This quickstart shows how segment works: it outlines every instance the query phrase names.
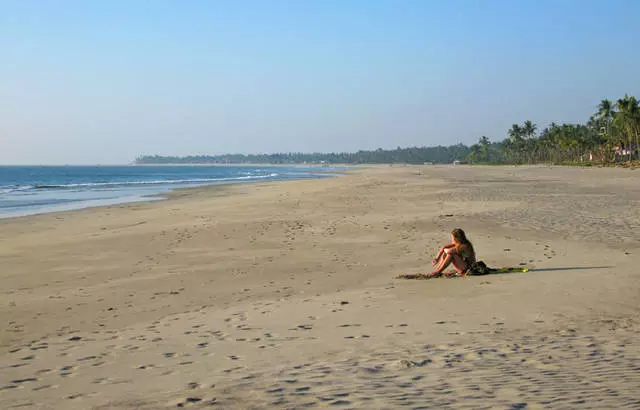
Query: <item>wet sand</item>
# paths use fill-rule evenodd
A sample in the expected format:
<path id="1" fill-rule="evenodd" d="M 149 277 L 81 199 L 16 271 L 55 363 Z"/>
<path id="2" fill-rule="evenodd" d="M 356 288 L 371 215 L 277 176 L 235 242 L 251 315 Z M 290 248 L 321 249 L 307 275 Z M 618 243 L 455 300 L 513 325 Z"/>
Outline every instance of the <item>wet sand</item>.
<path id="1" fill-rule="evenodd" d="M 0 279 L 2 284 L 0 346 L 0 407 L 56 409 L 259 408 L 335 407 L 340 408 L 640 408 L 640 334 L 640 170 L 589 168 L 428 166 L 368 168 L 338 178 L 203 188 L 175 192 L 169 200 L 0 220 Z M 401 273 L 429 272 L 431 258 L 453 227 L 465 228 L 481 259 L 491 266 L 526 266 L 530 272 L 476 277 L 417 281 L 393 279 Z"/>

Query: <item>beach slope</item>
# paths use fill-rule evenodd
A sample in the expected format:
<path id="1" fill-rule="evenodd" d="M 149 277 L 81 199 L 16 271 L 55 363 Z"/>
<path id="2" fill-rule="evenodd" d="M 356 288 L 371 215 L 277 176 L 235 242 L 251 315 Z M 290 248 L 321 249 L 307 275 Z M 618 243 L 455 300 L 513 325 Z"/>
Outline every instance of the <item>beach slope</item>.
<path id="1" fill-rule="evenodd" d="M 640 172 L 631 170 L 591 168 L 426 166 L 366 168 L 337 178 L 199 188 L 175 192 L 166 200 L 0 220 L 0 320 L 0 407 L 57 409 L 260 408 L 344 407 L 349 408 L 586 408 L 640 408 L 640 333 Z M 530 272 L 476 277 L 417 281 L 395 279 L 400 273 L 429 272 L 432 257 L 454 227 L 464 228 L 482 260 L 491 266 L 527 266 Z"/>

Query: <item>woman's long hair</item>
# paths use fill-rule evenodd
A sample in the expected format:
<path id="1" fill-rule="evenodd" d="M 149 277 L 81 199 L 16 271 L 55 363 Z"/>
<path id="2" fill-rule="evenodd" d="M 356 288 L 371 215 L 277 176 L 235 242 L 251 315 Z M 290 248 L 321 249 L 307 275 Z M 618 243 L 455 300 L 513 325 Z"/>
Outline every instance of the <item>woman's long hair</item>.
<path id="1" fill-rule="evenodd" d="M 462 245 L 466 245 L 469 249 L 469 250 L 475 254 L 475 252 L 473 246 L 466 236 L 465 232 L 461 229 L 460 228 L 456 228 L 450 233 L 453 237 L 456 244 L 456 250 L 459 254 L 460 253 L 460 249 Z"/>

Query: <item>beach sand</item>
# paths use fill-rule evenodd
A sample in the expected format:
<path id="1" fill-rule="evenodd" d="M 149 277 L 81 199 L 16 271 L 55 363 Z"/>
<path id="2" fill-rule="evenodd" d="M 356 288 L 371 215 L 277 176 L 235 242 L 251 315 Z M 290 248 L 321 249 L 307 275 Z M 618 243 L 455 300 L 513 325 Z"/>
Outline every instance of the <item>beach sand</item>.
<path id="1" fill-rule="evenodd" d="M 0 408 L 85 409 L 239 408 L 486 408 L 640 408 L 640 170 L 594 168 L 429 166 L 382 167 L 353 171 L 349 175 L 326 179 L 211 187 L 175 192 L 169 200 L 0 220 L 0 320 Z M 530 272 L 476 277 L 417 281 L 393 279 L 401 273 L 430 272 L 430 261 L 454 227 L 464 228 L 482 260 L 491 266 L 527 266 Z"/>

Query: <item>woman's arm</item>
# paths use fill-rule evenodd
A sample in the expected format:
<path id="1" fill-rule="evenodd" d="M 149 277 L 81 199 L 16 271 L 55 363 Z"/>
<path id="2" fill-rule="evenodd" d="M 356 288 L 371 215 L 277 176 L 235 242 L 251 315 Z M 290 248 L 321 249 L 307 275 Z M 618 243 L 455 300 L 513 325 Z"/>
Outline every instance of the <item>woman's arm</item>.
<path id="1" fill-rule="evenodd" d="M 445 245 L 439 250 L 437 258 L 439 259 L 445 251 L 447 249 L 455 247 L 455 245 L 454 243 L 450 243 Z"/>
<path id="2" fill-rule="evenodd" d="M 442 248 L 441 247 L 436 257 L 432 262 L 433 265 L 437 264 L 440 259 L 444 253 L 446 249 L 450 248 L 455 247 L 455 243 L 445 244 Z"/>

